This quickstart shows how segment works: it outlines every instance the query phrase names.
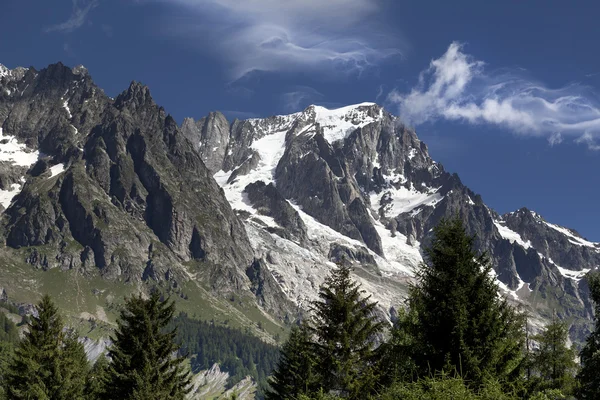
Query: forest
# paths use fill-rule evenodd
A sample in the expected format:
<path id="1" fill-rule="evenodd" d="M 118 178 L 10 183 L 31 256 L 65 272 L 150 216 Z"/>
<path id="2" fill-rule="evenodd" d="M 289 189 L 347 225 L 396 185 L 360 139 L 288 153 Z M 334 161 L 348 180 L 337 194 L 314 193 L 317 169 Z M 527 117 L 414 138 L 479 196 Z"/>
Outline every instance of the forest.
<path id="1" fill-rule="evenodd" d="M 500 294 L 488 256 L 474 250 L 475 237 L 469 235 L 459 218 L 440 221 L 425 252 L 426 261 L 418 270 L 405 302 L 390 324 L 381 318 L 377 305 L 352 277 L 352 267 L 343 263 L 332 269 L 304 318 L 295 325 L 280 350 L 240 331 L 193 319 L 182 313 L 176 315 L 175 303 L 155 292 L 148 297 L 140 295 L 127 298 L 122 308 L 107 353 L 91 365 L 75 332 L 64 325 L 59 311 L 50 297 L 44 296 L 31 316 L 24 320 L 27 329 L 20 339 L 18 329 L 8 316 L 0 313 L 0 399 L 126 399 L 151 400 L 188 398 L 192 390 L 191 375 L 218 362 L 230 375 L 229 386 L 250 375 L 258 386 L 257 397 L 269 400 L 397 399 L 420 400 L 462 399 L 473 400 L 544 400 L 600 398 L 600 326 L 600 275 L 590 274 L 586 279 L 595 305 L 596 324 L 579 353 L 569 346 L 568 326 L 557 318 L 535 333 L 530 329 L 526 313 L 511 304 Z"/>

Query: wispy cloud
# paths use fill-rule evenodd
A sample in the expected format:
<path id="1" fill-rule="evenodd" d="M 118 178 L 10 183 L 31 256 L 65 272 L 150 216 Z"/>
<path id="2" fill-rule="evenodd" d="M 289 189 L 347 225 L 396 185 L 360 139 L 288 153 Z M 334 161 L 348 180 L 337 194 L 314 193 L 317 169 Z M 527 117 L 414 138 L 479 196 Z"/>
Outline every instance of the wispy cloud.
<path id="1" fill-rule="evenodd" d="M 440 58 L 432 60 L 430 66 L 420 74 L 418 84 L 406 94 L 396 90 L 388 94 L 388 101 L 398 106 L 400 115 L 409 123 L 416 125 L 429 121 L 440 119 L 462 121 L 473 124 L 489 124 L 502 126 L 521 134 L 547 137 L 551 145 L 559 144 L 565 136 L 578 137 L 577 142 L 587 144 L 592 150 L 600 150 L 600 146 L 595 146 L 596 137 L 600 135 L 600 102 L 588 88 L 575 84 L 552 90 L 541 84 L 520 76 L 522 71 L 485 72 L 485 63 L 463 52 L 463 46 L 456 42 L 451 44 L 445 54 Z"/>
<path id="2" fill-rule="evenodd" d="M 287 92 L 281 95 L 283 106 L 286 111 L 293 112 L 303 109 L 309 105 L 314 103 L 324 97 L 322 93 L 313 88 L 305 86 L 296 86 L 293 91 Z"/>
<path id="3" fill-rule="evenodd" d="M 230 79 L 236 80 L 254 71 L 273 72 L 304 72 L 317 70 L 337 75 L 341 72 L 361 73 L 370 67 L 375 66 L 388 57 L 401 54 L 401 45 L 396 35 L 387 35 L 381 23 L 375 19 L 381 11 L 378 0 L 162 0 L 154 0 L 173 5 L 185 10 L 185 17 L 180 12 L 176 25 L 172 20 L 165 24 L 164 30 L 170 34 L 181 35 L 214 51 L 228 66 Z"/>
<path id="4" fill-rule="evenodd" d="M 91 10 L 98 6 L 98 0 L 72 0 L 72 12 L 70 18 L 64 22 L 50 27 L 45 30 L 47 32 L 51 32 L 56 31 L 68 33 L 76 30 L 82 26 L 86 21 Z"/>

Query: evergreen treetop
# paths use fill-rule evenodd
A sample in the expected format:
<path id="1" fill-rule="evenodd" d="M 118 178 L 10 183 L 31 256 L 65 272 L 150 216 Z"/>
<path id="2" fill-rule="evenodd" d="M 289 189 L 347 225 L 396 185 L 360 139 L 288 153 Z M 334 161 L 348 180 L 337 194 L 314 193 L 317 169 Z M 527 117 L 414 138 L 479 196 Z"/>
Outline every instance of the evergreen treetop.
<path id="1" fill-rule="evenodd" d="M 273 373 L 269 382 L 271 389 L 266 395 L 266 400 L 281 400 L 296 399 L 298 395 L 313 393 L 318 388 L 319 384 L 316 379 L 314 370 L 317 364 L 311 346 L 311 335 L 308 327 L 305 323 L 299 326 L 293 327 L 287 341 L 283 346 L 281 350 L 280 359 Z"/>
<path id="2" fill-rule="evenodd" d="M 117 324 L 109 354 L 112 360 L 107 371 L 107 379 L 110 384 L 106 397 L 115 400 L 126 400 L 135 399 L 151 400 L 184 399 L 186 394 L 190 392 L 190 376 L 183 364 L 185 358 L 176 355 L 178 348 L 174 341 L 176 330 L 165 331 L 175 312 L 174 302 L 162 301 L 158 293 L 153 293 L 148 299 L 144 299 L 141 295 L 127 299 Z"/>
<path id="3" fill-rule="evenodd" d="M 411 356 L 421 376 L 440 371 L 457 372 L 467 381 L 476 386 L 480 385 L 486 377 L 493 376 L 505 382 L 518 380 L 521 375 L 524 356 L 524 316 L 517 312 L 499 293 L 490 261 L 486 254 L 479 254 L 474 249 L 474 237 L 468 235 L 461 220 L 457 218 L 441 221 L 435 228 L 430 246 L 425 249 L 426 262 L 418 269 L 416 282 L 409 290 L 408 304 L 414 316 L 413 322 L 404 326 L 414 343 Z"/>
<path id="4" fill-rule="evenodd" d="M 351 267 L 344 265 L 334 268 L 319 289 L 319 300 L 312 302 L 312 314 L 311 329 L 314 335 L 314 352 L 318 361 L 317 372 L 321 385 L 325 393 L 337 393 L 340 397 L 355 399 L 362 398 L 374 389 L 377 381 L 378 352 L 375 351 L 375 343 L 383 328 L 382 322 L 378 321 L 374 311 L 377 304 L 364 295 L 365 291 L 351 277 Z"/>
<path id="5" fill-rule="evenodd" d="M 600 371 L 600 273 L 587 275 L 587 280 L 591 298 L 594 304 L 594 312 L 595 328 L 586 340 L 585 344 L 580 353 L 581 370 L 577 376 L 580 387 L 577 394 L 578 398 L 584 400 L 600 398 L 600 374 L 597 372 Z"/>
<path id="6" fill-rule="evenodd" d="M 49 296 L 45 295 L 38 304 L 27 326 L 27 331 L 24 338 L 17 347 L 13 358 L 9 365 L 5 381 L 7 397 L 11 399 L 37 399 L 62 400 L 83 399 L 83 392 L 88 366 L 83 347 L 74 334 L 65 330 L 57 308 L 52 301 Z"/>
<path id="7" fill-rule="evenodd" d="M 536 376 L 531 378 L 534 380 L 539 379 L 536 390 L 556 389 L 567 395 L 572 394 L 575 387 L 575 374 L 577 370 L 577 364 L 575 360 L 575 354 L 574 350 L 567 346 L 568 334 L 568 330 L 567 326 L 564 322 L 554 319 L 551 323 L 547 325 L 543 331 L 533 337 L 537 345 L 532 354 L 532 367 Z"/>

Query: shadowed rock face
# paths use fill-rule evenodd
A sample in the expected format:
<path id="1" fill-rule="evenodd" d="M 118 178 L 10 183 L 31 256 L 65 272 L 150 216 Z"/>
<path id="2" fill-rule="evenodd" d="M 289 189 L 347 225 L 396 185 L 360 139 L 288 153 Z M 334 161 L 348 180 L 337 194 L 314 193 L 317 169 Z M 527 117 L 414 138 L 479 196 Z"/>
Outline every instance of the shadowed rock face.
<path id="1" fill-rule="evenodd" d="M 223 274 L 211 273 L 213 286 L 224 291 L 246 289 L 250 285 L 245 269 L 253 263 L 253 254 L 245 230 L 206 167 L 198 151 L 169 115 L 154 103 L 148 88 L 135 82 L 114 100 L 107 98 L 83 69 L 69 69 L 58 63 L 41 71 L 27 70 L 20 79 L 0 81 L 0 124 L 5 134 L 12 135 L 32 148 L 40 151 L 42 160 L 26 175 L 23 189 L 4 213 L 2 223 L 7 245 L 14 248 L 44 247 L 44 257 L 37 255 L 38 249 L 33 249 L 29 262 L 47 266 L 98 268 L 106 278 L 129 280 L 151 279 L 183 282 L 188 279 L 182 263 L 195 260 L 204 262 L 207 268 L 220 268 Z M 47 166 L 63 162 L 65 170 L 52 177 Z M 3 86 L 11 87 L 9 96 Z"/>

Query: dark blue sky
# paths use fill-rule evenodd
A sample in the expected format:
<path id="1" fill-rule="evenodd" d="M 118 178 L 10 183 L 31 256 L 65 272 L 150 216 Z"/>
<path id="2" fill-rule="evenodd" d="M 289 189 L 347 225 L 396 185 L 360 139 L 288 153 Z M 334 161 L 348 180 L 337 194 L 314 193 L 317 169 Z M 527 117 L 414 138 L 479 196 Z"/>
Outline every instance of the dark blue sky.
<path id="1" fill-rule="evenodd" d="M 216 109 L 231 117 L 265 116 L 296 111 L 314 102 L 328 107 L 375 100 L 416 127 L 418 135 L 429 145 L 431 156 L 460 177 L 492 207 L 503 214 L 526 205 L 552 221 L 575 229 L 591 240 L 600 241 L 600 214 L 597 206 L 600 190 L 597 180 L 600 162 L 600 54 L 597 50 L 600 5 L 592 1 L 464 1 L 328 0 L 16 0 L 2 0 L 0 19 L 0 62 L 8 67 L 33 66 L 39 69 L 53 62 L 86 66 L 99 86 L 114 97 L 134 79 L 149 85 L 155 100 L 180 122 L 186 116 L 198 118 Z"/>

